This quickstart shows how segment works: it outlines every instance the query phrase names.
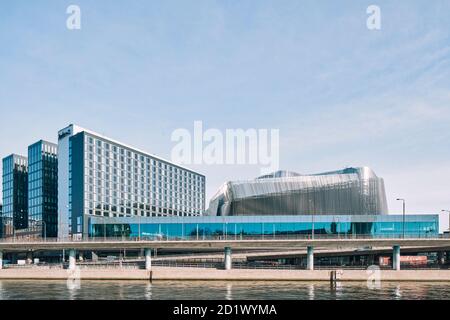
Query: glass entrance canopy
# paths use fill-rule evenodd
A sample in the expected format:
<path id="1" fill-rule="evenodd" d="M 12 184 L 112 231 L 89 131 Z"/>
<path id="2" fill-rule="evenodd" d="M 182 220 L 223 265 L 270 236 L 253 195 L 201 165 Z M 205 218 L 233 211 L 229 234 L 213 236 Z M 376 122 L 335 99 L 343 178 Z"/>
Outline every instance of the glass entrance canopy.
<path id="1" fill-rule="evenodd" d="M 259 237 L 273 238 L 308 237 L 312 236 L 323 237 L 342 237 L 365 236 L 382 238 L 383 237 L 412 237 L 434 237 L 438 235 L 439 225 L 438 215 L 406 215 L 404 224 L 402 215 L 342 215 L 300 216 L 214 216 L 192 217 L 125 217 L 121 218 L 91 217 L 89 221 L 89 237 L 113 237 L 151 239 L 171 239 L 175 240 L 190 239 L 241 239 Z"/>

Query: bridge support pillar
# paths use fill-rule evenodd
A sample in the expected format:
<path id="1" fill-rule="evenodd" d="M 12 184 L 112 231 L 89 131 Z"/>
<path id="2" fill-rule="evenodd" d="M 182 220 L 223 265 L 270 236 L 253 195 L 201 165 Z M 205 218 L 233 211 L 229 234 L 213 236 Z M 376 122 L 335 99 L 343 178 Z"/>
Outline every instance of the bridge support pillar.
<path id="1" fill-rule="evenodd" d="M 0 271 L 3 267 L 3 251 L 0 250 Z"/>
<path id="2" fill-rule="evenodd" d="M 97 262 L 98 260 L 98 256 L 96 252 L 92 251 L 91 254 L 91 259 L 93 262 Z"/>
<path id="3" fill-rule="evenodd" d="M 314 270 L 314 250 L 313 246 L 308 246 L 307 249 L 307 270 Z"/>
<path id="4" fill-rule="evenodd" d="M 231 270 L 232 268 L 232 264 L 231 247 L 225 247 L 224 250 L 224 269 L 227 270 Z"/>
<path id="5" fill-rule="evenodd" d="M 74 270 L 76 267 L 76 251 L 74 249 L 70 249 L 69 252 L 69 268 L 70 270 Z"/>
<path id="6" fill-rule="evenodd" d="M 28 251 L 26 254 L 26 263 L 27 265 L 32 264 L 33 260 L 33 256 L 31 251 Z"/>
<path id="7" fill-rule="evenodd" d="M 145 249 L 145 269 L 147 270 L 151 270 L 151 249 L 147 249 L 149 248 Z"/>
<path id="8" fill-rule="evenodd" d="M 400 269 L 400 247 L 399 245 L 395 245 L 394 247 L 393 245 L 393 269 L 399 271 Z"/>

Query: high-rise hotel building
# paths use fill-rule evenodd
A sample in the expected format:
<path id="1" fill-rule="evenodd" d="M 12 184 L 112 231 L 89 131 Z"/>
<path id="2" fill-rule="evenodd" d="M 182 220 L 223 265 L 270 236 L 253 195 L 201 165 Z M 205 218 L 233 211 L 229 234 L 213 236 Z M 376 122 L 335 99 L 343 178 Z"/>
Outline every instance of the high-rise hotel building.
<path id="1" fill-rule="evenodd" d="M 141 217 L 170 216 L 193 216 L 202 215 L 205 209 L 205 176 L 101 135 L 75 125 L 71 125 L 59 131 L 58 146 L 58 209 L 59 213 L 58 232 L 58 237 L 87 237 L 89 231 L 90 217 L 103 217 L 106 224 L 108 218 L 121 217 L 136 217 L 136 221 Z"/>
<path id="2" fill-rule="evenodd" d="M 58 167 L 57 150 L 57 145 L 46 141 L 41 140 L 28 147 L 28 227 L 39 232 L 42 237 L 57 237 L 58 217 L 57 201 L 58 197 L 58 176 L 57 171 Z"/>
<path id="3" fill-rule="evenodd" d="M 26 229 L 28 225 L 28 159 L 23 156 L 13 154 L 3 159 L 2 163 L 3 167 L 2 181 L 3 193 L 3 236 L 12 236 L 16 230 Z"/>

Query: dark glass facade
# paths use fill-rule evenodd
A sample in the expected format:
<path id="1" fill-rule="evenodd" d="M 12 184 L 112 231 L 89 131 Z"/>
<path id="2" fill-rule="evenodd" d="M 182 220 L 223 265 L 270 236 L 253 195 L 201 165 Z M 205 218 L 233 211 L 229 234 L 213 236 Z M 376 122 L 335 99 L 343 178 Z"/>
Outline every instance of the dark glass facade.
<path id="1" fill-rule="evenodd" d="M 138 224 L 135 219 L 131 220 L 126 218 L 101 219 L 94 217 L 90 219 L 90 237 L 100 237 L 104 236 L 111 237 L 140 238 L 185 239 L 204 239 L 219 238 L 238 239 L 248 237 L 259 237 L 306 236 L 311 235 L 314 227 L 314 235 L 324 235 L 348 237 L 362 235 L 377 237 L 401 237 L 403 233 L 403 215 L 370 215 L 362 216 L 340 215 L 338 216 L 316 216 L 313 221 L 311 216 L 258 216 L 244 217 L 240 216 L 216 217 L 185 217 L 181 219 L 167 217 L 143 219 Z M 406 215 L 404 229 L 406 237 L 433 237 L 438 235 L 439 225 L 438 215 Z"/>
<path id="2" fill-rule="evenodd" d="M 28 207 L 29 227 L 33 230 L 39 230 L 42 237 L 57 237 L 57 232 L 58 212 L 57 208 L 58 200 L 58 172 L 57 145 L 42 140 L 28 147 L 28 153 L 29 168 L 28 177 Z"/>
<path id="3" fill-rule="evenodd" d="M 3 159 L 3 184 L 3 222 L 4 226 L 3 231 L 3 235 L 6 236 L 13 235 L 15 230 L 26 229 L 28 226 L 28 162 L 27 158 L 22 156 L 13 154 Z"/>

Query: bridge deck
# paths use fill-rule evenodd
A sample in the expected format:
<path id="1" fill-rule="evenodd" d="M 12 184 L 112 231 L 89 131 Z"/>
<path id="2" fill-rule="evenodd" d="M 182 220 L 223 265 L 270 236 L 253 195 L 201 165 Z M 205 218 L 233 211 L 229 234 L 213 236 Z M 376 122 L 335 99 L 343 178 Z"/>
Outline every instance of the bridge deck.
<path id="1" fill-rule="evenodd" d="M 382 239 L 379 238 L 375 239 L 297 239 L 281 240 L 277 239 L 267 240 L 193 240 L 184 241 L 182 240 L 172 241 L 119 241 L 115 240 L 95 241 L 90 240 L 86 241 L 40 241 L 0 242 L 0 250 L 6 252 L 38 250 L 57 250 L 68 249 L 83 250 L 140 249 L 150 248 L 181 249 L 190 249 L 207 248 L 222 249 L 226 247 L 245 249 L 278 248 L 282 249 L 305 248 L 308 246 L 312 246 L 316 248 L 348 248 L 375 247 L 391 247 L 395 245 L 403 246 L 444 247 L 450 247 L 450 238 L 418 238 Z"/>

